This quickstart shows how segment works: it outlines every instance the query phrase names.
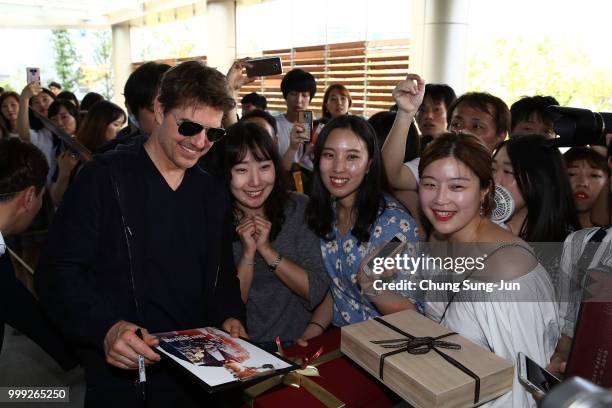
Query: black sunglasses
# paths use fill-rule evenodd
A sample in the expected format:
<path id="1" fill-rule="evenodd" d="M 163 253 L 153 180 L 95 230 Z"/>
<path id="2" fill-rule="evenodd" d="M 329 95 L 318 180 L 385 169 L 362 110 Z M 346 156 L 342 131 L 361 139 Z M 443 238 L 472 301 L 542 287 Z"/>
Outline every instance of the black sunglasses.
<path id="1" fill-rule="evenodd" d="M 178 131 L 182 136 L 189 137 L 196 135 L 200 133 L 205 129 L 207 139 L 211 142 L 216 142 L 223 138 L 226 134 L 226 130 L 222 128 L 206 127 L 198 123 L 185 119 L 179 120 L 174 116 L 176 123 L 178 127 Z"/>

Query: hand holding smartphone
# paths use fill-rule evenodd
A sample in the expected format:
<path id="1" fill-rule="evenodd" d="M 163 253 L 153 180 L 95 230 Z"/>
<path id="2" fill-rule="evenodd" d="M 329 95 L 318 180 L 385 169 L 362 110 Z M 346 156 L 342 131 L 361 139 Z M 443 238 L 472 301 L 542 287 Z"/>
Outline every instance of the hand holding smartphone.
<path id="1" fill-rule="evenodd" d="M 258 77 L 276 75 L 282 74 L 282 63 L 280 57 L 264 57 L 262 58 L 251 59 L 244 61 L 249 63 L 250 67 L 249 65 L 246 69 L 247 77 Z"/>
<path id="2" fill-rule="evenodd" d="M 555 386 L 561 383 L 561 380 L 540 366 L 522 352 L 519 352 L 517 364 L 518 368 L 518 378 L 522 385 L 526 387 L 529 391 L 539 393 L 546 394 Z"/>
<path id="3" fill-rule="evenodd" d="M 369 261 L 364 265 L 363 270 L 366 275 L 370 277 L 383 277 L 386 270 L 381 272 L 379 269 L 387 269 L 385 268 L 381 268 L 381 265 L 376 265 L 376 258 L 384 259 L 387 258 L 393 258 L 396 254 L 400 253 L 403 248 L 404 238 L 401 234 L 396 234 L 391 240 L 386 243 L 380 249 L 376 250 L 374 256 L 369 256 Z"/>
<path id="4" fill-rule="evenodd" d="M 297 122 L 301 124 L 304 128 L 304 133 L 308 136 L 309 142 L 312 138 L 313 116 L 313 112 L 309 110 L 300 110 L 302 111 L 298 111 L 298 118 Z"/>

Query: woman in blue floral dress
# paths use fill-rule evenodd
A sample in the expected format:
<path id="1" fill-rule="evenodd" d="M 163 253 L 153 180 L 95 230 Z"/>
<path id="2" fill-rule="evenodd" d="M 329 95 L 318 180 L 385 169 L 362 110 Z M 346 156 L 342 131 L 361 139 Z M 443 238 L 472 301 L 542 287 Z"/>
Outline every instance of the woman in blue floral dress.
<path id="1" fill-rule="evenodd" d="M 414 242 L 418 240 L 415 221 L 394 199 L 383 193 L 381 160 L 375 132 L 365 120 L 359 117 L 349 115 L 333 119 L 320 134 L 315 147 L 313 188 L 306 214 L 309 226 L 321 239 L 321 248 L 327 272 L 332 280 L 330 291 L 331 297 L 326 300 L 317 311 L 315 317 L 319 323 L 328 322 L 333 317 L 333 325 L 342 326 L 366 320 L 373 317 L 415 307 L 415 300 L 397 293 L 371 297 L 364 295 L 359 281 L 365 276 L 359 273 L 365 258 L 372 252 L 397 236 L 403 241 Z M 408 279 L 409 275 L 398 273 L 394 279 Z"/>

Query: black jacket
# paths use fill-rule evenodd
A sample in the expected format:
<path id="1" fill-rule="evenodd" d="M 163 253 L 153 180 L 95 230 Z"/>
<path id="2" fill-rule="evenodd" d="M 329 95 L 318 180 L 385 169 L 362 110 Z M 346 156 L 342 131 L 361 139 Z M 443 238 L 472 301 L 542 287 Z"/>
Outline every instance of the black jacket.
<path id="1" fill-rule="evenodd" d="M 77 365 L 77 360 L 68 341 L 62 337 L 57 329 L 43 312 L 41 306 L 31 293 L 17 280 L 10 256 L 7 253 L 0 257 L 0 350 L 1 352 L 4 336 L 4 324 L 7 323 L 29 337 L 59 363 L 61 367 L 67 370 Z"/>
<path id="2" fill-rule="evenodd" d="M 143 263 L 146 234 L 141 233 L 152 220 L 145 219 L 142 208 L 155 203 L 143 203 L 145 195 L 142 182 L 144 169 L 136 158 L 143 145 L 137 144 L 103 154 L 84 166 L 65 195 L 61 205 L 56 214 L 49 235 L 49 242 L 36 271 L 36 285 L 41 301 L 60 326 L 80 347 L 82 361 L 87 373 L 87 365 L 97 365 L 99 370 L 108 370 L 103 359 L 103 340 L 110 327 L 121 319 L 141 325 L 142 310 L 137 310 L 137 303 L 142 309 L 144 269 Z M 196 172 L 207 192 L 206 201 L 202 203 L 202 214 L 211 220 L 211 231 L 203 231 L 200 236 L 188 238 L 207 240 L 207 263 L 202 271 L 205 283 L 204 292 L 207 305 L 202 309 L 200 326 L 218 326 L 230 316 L 244 321 L 244 309 L 232 257 L 230 207 L 227 189 L 217 180 L 199 169 L 190 169 Z"/>

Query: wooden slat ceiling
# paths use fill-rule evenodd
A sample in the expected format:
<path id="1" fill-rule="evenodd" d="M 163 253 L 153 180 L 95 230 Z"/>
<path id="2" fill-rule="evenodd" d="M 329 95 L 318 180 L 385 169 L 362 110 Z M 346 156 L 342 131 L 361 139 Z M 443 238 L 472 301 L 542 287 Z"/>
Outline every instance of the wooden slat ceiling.
<path id="1" fill-rule="evenodd" d="M 337 83 L 344 85 L 350 90 L 353 101 L 351 113 L 370 116 L 379 111 L 388 109 L 394 103 L 391 92 L 394 87 L 408 73 L 410 44 L 406 38 L 380 41 L 341 43 L 288 49 L 268 50 L 263 52 L 263 56 L 282 56 L 284 73 L 294 68 L 302 68 L 313 74 L 317 82 L 317 92 L 310 105 L 316 116 L 320 115 L 323 95 L 326 88 L 330 85 Z M 251 92 L 257 92 L 267 97 L 269 110 L 284 111 L 286 107 L 280 89 L 281 75 L 262 78 L 244 87 L 239 94 L 243 96 Z"/>
<path id="2" fill-rule="evenodd" d="M 396 39 L 394 40 L 342 43 L 287 49 L 270 50 L 262 52 L 264 56 L 281 56 L 283 63 L 283 73 L 287 72 L 294 68 L 302 68 L 311 73 L 317 81 L 317 92 L 310 105 L 316 116 L 320 116 L 323 95 L 326 88 L 333 84 L 342 84 L 350 91 L 353 102 L 350 113 L 369 116 L 379 111 L 388 109 L 394 102 L 391 92 L 397 83 L 408 73 L 410 44 L 408 39 Z M 241 97 L 251 92 L 257 92 L 267 97 L 269 111 L 285 111 L 286 107 L 280 88 L 283 74 L 262 78 L 243 87 L 240 93 Z M 198 59 L 206 62 L 206 56 L 163 60 L 157 62 L 175 65 L 186 60 Z M 134 63 L 133 70 L 143 63 Z"/>

